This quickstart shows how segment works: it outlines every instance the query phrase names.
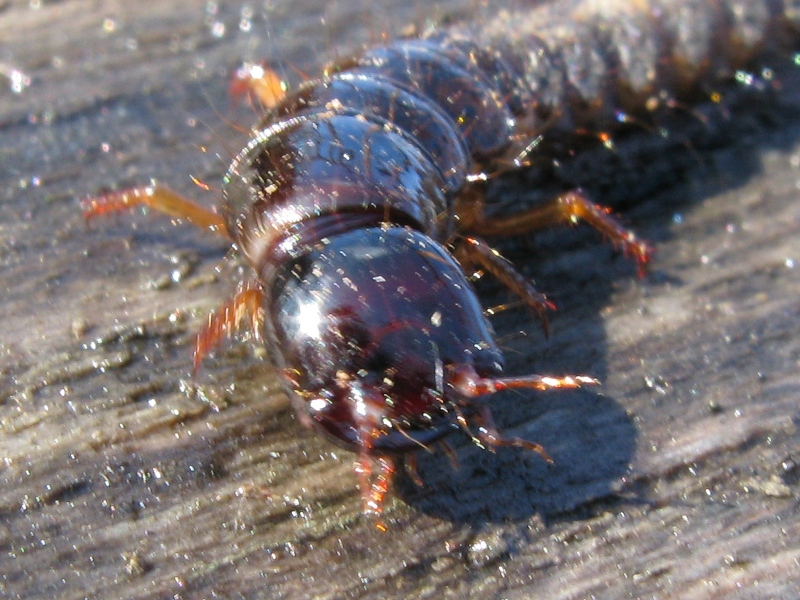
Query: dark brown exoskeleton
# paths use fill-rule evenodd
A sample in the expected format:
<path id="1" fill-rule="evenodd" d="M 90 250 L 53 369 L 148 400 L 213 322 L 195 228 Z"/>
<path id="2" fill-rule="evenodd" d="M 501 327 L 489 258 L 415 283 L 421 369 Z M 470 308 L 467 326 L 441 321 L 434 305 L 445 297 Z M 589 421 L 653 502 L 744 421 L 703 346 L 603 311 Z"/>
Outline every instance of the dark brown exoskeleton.
<path id="1" fill-rule="evenodd" d="M 481 446 L 513 445 L 530 449 L 550 459 L 537 443 L 500 437 L 493 425 L 485 398 L 505 388 L 570 388 L 596 382 L 590 377 L 502 376 L 502 355 L 464 270 L 476 266 L 497 276 L 543 318 L 551 304 L 478 236 L 521 233 L 555 224 L 583 220 L 606 235 L 644 270 L 650 254 L 649 247 L 578 190 L 567 191 L 542 205 L 517 214 L 487 218 L 477 184 L 493 172 L 524 165 L 536 136 L 569 133 L 593 121 L 596 132 L 610 131 L 623 109 L 643 107 L 672 84 L 675 94 L 708 71 L 712 43 L 731 69 L 758 52 L 774 19 L 788 19 L 779 1 L 672 2 L 698 11 L 675 19 L 656 9 L 664 2 L 608 2 L 617 8 L 600 8 L 590 2 L 567 2 L 573 23 L 547 8 L 502 17 L 506 25 L 455 27 L 369 49 L 351 60 L 338 64 L 274 104 L 225 175 L 221 215 L 203 208 L 157 184 L 113 193 L 87 201 L 87 217 L 142 203 L 227 236 L 253 267 L 254 277 L 210 319 L 196 341 L 195 366 L 224 337 L 247 322 L 255 337 L 266 342 L 300 420 L 359 454 L 356 464 L 365 513 L 379 514 L 396 462 L 461 427 Z M 696 22 L 717 32 L 715 36 L 692 35 Z"/>

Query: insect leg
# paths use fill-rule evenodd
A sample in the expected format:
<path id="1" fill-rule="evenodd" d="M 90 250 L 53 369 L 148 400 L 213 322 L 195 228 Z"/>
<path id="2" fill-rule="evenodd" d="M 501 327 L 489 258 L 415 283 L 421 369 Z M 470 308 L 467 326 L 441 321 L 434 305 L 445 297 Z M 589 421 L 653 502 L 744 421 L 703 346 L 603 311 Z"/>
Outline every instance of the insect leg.
<path id="1" fill-rule="evenodd" d="M 459 471 L 459 464 L 457 455 L 455 451 L 451 445 L 445 440 L 439 440 L 439 447 L 444 453 L 447 457 L 450 463 L 451 468 L 455 471 Z"/>
<path id="2" fill-rule="evenodd" d="M 583 376 L 552 377 L 533 374 L 529 375 L 493 378 L 480 376 L 471 366 L 462 365 L 451 368 L 447 375 L 447 383 L 471 406 L 471 399 L 492 394 L 507 389 L 527 388 L 540 390 L 559 389 L 573 389 L 588 385 L 594 385 L 598 383 L 594 378 Z M 499 446 L 510 446 L 524 448 L 535 452 L 548 462 L 552 460 L 541 445 L 518 438 L 503 438 L 494 424 L 488 405 L 483 404 L 478 413 L 472 420 L 477 427 L 468 429 L 468 433 L 476 445 L 490 450 Z"/>
<path id="3" fill-rule="evenodd" d="M 534 374 L 517 376 L 501 377 L 484 377 L 477 374 L 472 366 L 466 365 L 452 365 L 446 375 L 446 383 L 451 386 L 462 396 L 466 398 L 476 398 L 480 396 L 508 389 L 532 389 L 543 391 L 554 389 L 575 389 L 587 385 L 595 385 L 599 383 L 596 379 L 588 376 L 567 376 L 559 377 L 538 375 Z"/>
<path id="4" fill-rule="evenodd" d="M 117 212 L 137 206 L 146 206 L 172 217 L 184 219 L 197 226 L 230 238 L 223 216 L 202 206 L 164 186 L 154 181 L 148 185 L 140 186 L 112 192 L 84 200 L 82 204 L 85 219 L 89 220 L 96 217 L 110 213 Z"/>
<path id="5" fill-rule="evenodd" d="M 362 499 L 363 513 L 378 518 L 382 512 L 384 500 L 389 488 L 395 469 L 394 461 L 390 457 L 382 456 L 377 458 L 379 469 L 378 473 L 373 479 L 371 459 L 366 448 L 363 447 L 355 464 L 355 470 L 358 477 Z M 379 519 L 376 523 L 377 528 L 385 531 L 386 527 Z"/>
<path id="6" fill-rule="evenodd" d="M 484 406 L 479 414 L 473 418 L 478 423 L 477 435 L 483 446 L 491 450 L 500 446 L 504 446 L 517 447 L 536 452 L 540 456 L 548 463 L 553 463 L 554 461 L 540 444 L 524 440 L 520 438 L 503 438 L 497 429 L 488 406 Z"/>
<path id="7" fill-rule="evenodd" d="M 403 465 L 406 473 L 416 486 L 420 488 L 424 487 L 424 483 L 418 472 L 417 465 L 417 455 L 413 452 L 403 457 Z"/>
<path id="8" fill-rule="evenodd" d="M 233 102 L 238 102 L 241 98 L 246 96 L 251 102 L 256 98 L 264 109 L 270 109 L 277 105 L 286 95 L 287 85 L 274 70 L 263 64 L 244 63 L 232 76 L 229 86 L 229 94 Z"/>
<path id="9" fill-rule="evenodd" d="M 251 282 L 240 287 L 232 299 L 228 300 L 213 313 L 208 316 L 208 320 L 197 336 L 193 356 L 193 367 L 196 374 L 204 357 L 225 337 L 229 337 L 239 329 L 244 321 L 248 319 L 250 331 L 254 338 L 258 340 L 261 336 L 261 328 L 264 318 L 263 307 L 263 291 L 256 283 Z"/>
<path id="10" fill-rule="evenodd" d="M 403 456 L 402 459 L 405 472 L 415 485 L 420 488 L 424 488 L 424 483 L 418 471 L 418 465 L 417 454 L 413 452 Z M 458 459 L 455 451 L 449 443 L 445 440 L 439 440 L 437 444 L 447 457 L 453 470 L 458 471 Z"/>
<path id="11" fill-rule="evenodd" d="M 610 213 L 610 209 L 591 202 L 583 191 L 576 189 L 561 194 L 541 205 L 526 211 L 503 217 L 484 218 L 481 214 L 473 214 L 477 211 L 483 211 L 480 203 L 462 204 L 460 208 L 473 212 L 466 221 L 470 224 L 470 231 L 482 235 L 515 235 L 560 224 L 583 221 L 609 238 L 614 245 L 621 248 L 626 256 L 632 257 L 636 262 L 639 275 L 643 275 L 653 249 L 632 231 L 626 228 Z"/>
<path id="12" fill-rule="evenodd" d="M 512 264 L 482 240 L 472 237 L 466 237 L 456 250 L 456 258 L 464 265 L 477 263 L 497 278 L 507 287 L 524 301 L 539 316 L 546 337 L 549 333 L 549 327 L 545 311 L 555 309 L 555 305 L 546 298 L 544 294 L 537 291 L 531 283 L 514 268 Z"/>

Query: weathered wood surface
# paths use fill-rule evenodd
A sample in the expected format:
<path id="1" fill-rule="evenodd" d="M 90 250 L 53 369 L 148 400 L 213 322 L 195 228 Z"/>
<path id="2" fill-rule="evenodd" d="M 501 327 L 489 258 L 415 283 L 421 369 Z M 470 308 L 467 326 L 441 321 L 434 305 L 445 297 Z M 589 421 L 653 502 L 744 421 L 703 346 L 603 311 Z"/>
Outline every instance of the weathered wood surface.
<path id="1" fill-rule="evenodd" d="M 410 22 L 431 9 L 374 12 L 344 1 L 323 10 L 288 1 L 255 7 L 254 27 L 270 36 L 237 30 L 245 3 L 214 4 L 67 0 L 55 3 L 4 2 L 0 7 L 0 61 L 31 73 L 33 85 L 20 95 L 0 89 L 0 289 L 0 592 L 4 597 L 223 598 L 464 597 L 480 598 L 697 596 L 790 597 L 800 594 L 800 517 L 798 513 L 800 352 L 800 126 L 790 117 L 800 104 L 800 79 L 792 72 L 782 74 L 788 90 L 774 112 L 780 127 L 743 127 L 737 142 L 699 153 L 625 215 L 657 248 L 651 272 L 642 281 L 591 234 L 577 233 L 566 243 L 534 240 L 513 257 L 558 304 L 548 342 L 525 312 L 505 312 L 495 321 L 514 371 L 592 373 L 604 382 L 597 392 L 502 397 L 494 410 L 502 430 L 543 443 L 557 462 L 548 467 L 532 454 L 511 450 L 487 454 L 456 438 L 461 470 L 454 474 L 444 456 L 421 456 L 422 491 L 401 478 L 387 512 L 388 534 L 361 519 L 351 456 L 298 426 L 266 365 L 248 344 L 236 344 L 205 364 L 198 396 L 189 395 L 191 338 L 206 314 L 231 291 L 238 274 L 218 239 L 140 215 L 84 226 L 77 200 L 106 186 L 139 183 L 153 176 L 211 204 L 215 197 L 192 186 L 188 174 L 214 183 L 243 136 L 227 129 L 226 73 L 243 57 L 277 56 L 303 71 L 336 48 L 354 47 L 383 26 Z M 502 302 L 508 296 L 489 289 L 486 302 Z M 226 23 L 224 36 L 214 36 L 214 22 Z"/>

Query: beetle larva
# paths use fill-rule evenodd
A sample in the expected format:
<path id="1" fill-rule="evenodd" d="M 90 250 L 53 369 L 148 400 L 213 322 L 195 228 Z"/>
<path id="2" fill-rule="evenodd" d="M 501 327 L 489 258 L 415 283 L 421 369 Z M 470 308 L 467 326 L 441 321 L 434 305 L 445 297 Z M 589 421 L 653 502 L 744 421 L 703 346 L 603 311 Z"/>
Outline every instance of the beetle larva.
<path id="1" fill-rule="evenodd" d="M 142 203 L 227 236 L 253 267 L 254 277 L 212 317 L 197 339 L 195 365 L 220 339 L 247 321 L 256 338 L 266 340 L 300 420 L 358 453 L 357 466 L 365 513 L 379 514 L 396 461 L 462 427 L 480 446 L 516 445 L 550 458 L 537 443 L 500 437 L 484 399 L 505 388 L 569 388 L 594 383 L 591 377 L 502 376 L 502 355 L 464 271 L 475 264 L 498 277 L 542 317 L 551 303 L 485 243 L 481 236 L 517 234 L 582 219 L 632 256 L 641 273 L 650 256 L 650 247 L 579 190 L 567 190 L 542 204 L 513 214 L 487 216 L 479 184 L 495 174 L 526 165 L 538 139 L 570 138 L 577 131 L 591 131 L 601 140 L 627 119 L 648 119 L 653 111 L 697 100 L 706 82 L 727 80 L 765 51 L 786 49 L 795 42 L 800 13 L 792 4 L 773 0 L 590 0 L 557 3 L 519 13 L 503 13 L 490 23 L 455 25 L 371 48 L 325 69 L 322 75 L 280 99 L 264 99 L 271 107 L 225 175 L 221 215 L 203 208 L 157 184 L 112 193 L 87 201 L 88 217 Z M 256 78 L 250 87 L 257 95 L 263 87 Z M 373 475 L 373 458 L 381 465 Z"/>

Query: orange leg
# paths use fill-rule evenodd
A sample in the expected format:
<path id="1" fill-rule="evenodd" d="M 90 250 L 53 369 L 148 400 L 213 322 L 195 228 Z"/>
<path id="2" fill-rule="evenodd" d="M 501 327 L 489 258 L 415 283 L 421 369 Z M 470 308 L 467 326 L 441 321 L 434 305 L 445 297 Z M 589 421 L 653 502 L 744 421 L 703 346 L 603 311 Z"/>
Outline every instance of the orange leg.
<path id="1" fill-rule="evenodd" d="M 439 440 L 439 446 L 444 453 L 447 457 L 450 463 L 451 468 L 455 471 L 459 471 L 459 464 L 457 455 L 455 451 L 451 445 L 445 440 Z"/>
<path id="2" fill-rule="evenodd" d="M 508 389 L 534 389 L 538 390 L 563 389 L 573 389 L 588 385 L 594 385 L 598 383 L 596 379 L 586 376 L 572 376 L 558 377 L 535 375 L 536 374 L 506 377 L 482 377 L 469 365 L 457 365 L 450 368 L 446 374 L 446 384 L 452 387 L 454 391 L 468 402 L 461 406 L 470 406 L 470 400 Z M 536 452 L 550 463 L 552 461 L 541 445 L 516 438 L 504 439 L 496 429 L 488 407 L 484 405 L 477 417 L 473 418 L 477 425 L 477 433 L 473 432 L 458 405 L 453 405 L 457 422 L 478 446 L 489 449 L 499 446 L 511 446 L 524 448 Z"/>
<path id="3" fill-rule="evenodd" d="M 481 235 L 516 235 L 555 225 L 583 221 L 609 238 L 614 245 L 620 247 L 626 255 L 631 257 L 636 261 L 638 274 L 642 276 L 652 254 L 652 248 L 632 231 L 626 228 L 611 214 L 608 208 L 592 203 L 581 190 L 572 190 L 561 194 L 543 204 L 526 211 L 504 217 L 484 219 L 482 203 L 471 200 L 459 203 L 457 209 L 467 231 Z"/>
<path id="4" fill-rule="evenodd" d="M 383 403 L 383 397 L 379 394 L 359 394 L 357 398 L 353 398 L 352 415 L 358 431 L 359 454 L 354 466 L 358 478 L 361 497 L 363 514 L 373 518 L 378 529 L 386 531 L 386 527 L 380 518 L 383 508 L 383 502 L 388 492 L 395 469 L 395 463 L 392 458 L 384 455 L 379 455 L 373 458 L 372 452 L 375 440 L 381 435 L 380 406 L 375 406 Z M 373 475 L 373 461 L 377 462 L 379 467 L 377 474 Z"/>
<path id="5" fill-rule="evenodd" d="M 540 456 L 547 462 L 552 464 L 554 461 L 540 444 L 524 440 L 520 438 L 503 438 L 497 429 L 488 406 L 484 406 L 479 414 L 475 419 L 478 423 L 478 429 L 477 436 L 480 441 L 482 446 L 491 449 L 501 446 L 517 447 L 536 452 Z"/>
<path id="6" fill-rule="evenodd" d="M 394 460 L 390 457 L 382 456 L 377 458 L 379 473 L 373 479 L 372 472 L 372 463 L 366 449 L 363 448 L 355 464 L 355 470 L 359 479 L 359 486 L 362 498 L 362 510 L 364 514 L 376 518 L 376 528 L 386 532 L 386 527 L 379 518 L 382 512 L 384 499 L 388 491 L 395 468 Z"/>
<path id="7" fill-rule="evenodd" d="M 414 451 L 402 456 L 403 466 L 407 474 L 416 486 L 420 488 L 424 488 L 424 483 L 418 472 L 418 464 L 417 455 Z M 439 440 L 437 444 L 447 457 L 453 470 L 458 472 L 458 459 L 455 451 L 449 443 L 445 440 Z"/>
<path id="8" fill-rule="evenodd" d="M 180 195 L 163 185 L 153 182 L 149 185 L 140 186 L 109 193 L 82 201 L 84 217 L 88 220 L 99 216 L 132 208 L 138 206 L 146 206 L 172 217 L 184 219 L 197 226 L 230 238 L 224 219 L 220 214 L 203 207 Z"/>
<path id="9" fill-rule="evenodd" d="M 266 110 L 275 106 L 285 97 L 287 89 L 286 83 L 282 81 L 275 71 L 263 64 L 255 64 L 245 63 L 232 76 L 229 87 L 229 93 L 233 102 L 237 102 L 246 95 L 250 101 L 257 99 Z"/>
<path id="10" fill-rule="evenodd" d="M 424 487 L 424 483 L 419 474 L 417 466 L 418 462 L 416 453 L 412 452 L 402 457 L 403 465 L 406 473 L 416 486 L 420 488 Z"/>
<path id="11" fill-rule="evenodd" d="M 471 365 L 461 364 L 463 365 L 450 365 L 447 370 L 445 380 L 461 396 L 465 398 L 474 398 L 510 389 L 532 389 L 540 391 L 545 391 L 553 389 L 574 389 L 589 385 L 596 385 L 600 383 L 594 378 L 586 376 L 569 376 L 557 377 L 532 374 L 528 375 L 501 377 L 484 377 L 479 375 Z"/>
<path id="12" fill-rule="evenodd" d="M 229 337 L 237 331 L 245 320 L 249 321 L 250 332 L 256 340 L 260 339 L 263 320 L 263 291 L 256 283 L 250 283 L 241 287 L 232 299 L 226 302 L 210 315 L 205 325 L 197 335 L 193 356 L 193 366 L 195 375 L 203 359 L 223 338 Z"/>
<path id="13" fill-rule="evenodd" d="M 546 311 L 555 309 L 555 305 L 546 298 L 544 294 L 537 291 L 529 281 L 514 269 L 513 265 L 483 241 L 473 237 L 468 237 L 457 247 L 456 256 L 463 265 L 477 263 L 497 278 L 507 287 L 524 301 L 539 316 L 546 337 L 549 333 L 549 328 Z"/>

